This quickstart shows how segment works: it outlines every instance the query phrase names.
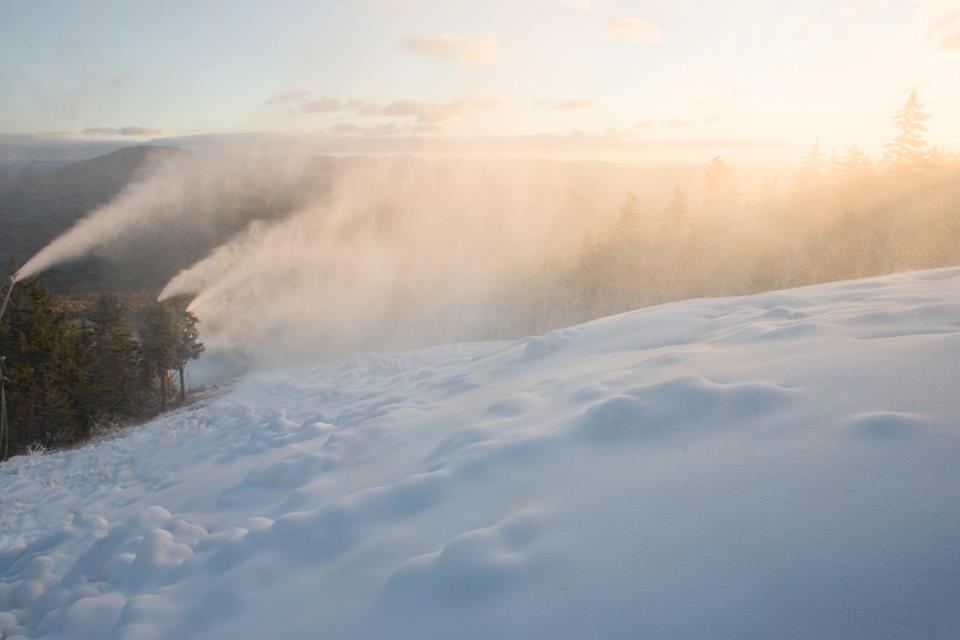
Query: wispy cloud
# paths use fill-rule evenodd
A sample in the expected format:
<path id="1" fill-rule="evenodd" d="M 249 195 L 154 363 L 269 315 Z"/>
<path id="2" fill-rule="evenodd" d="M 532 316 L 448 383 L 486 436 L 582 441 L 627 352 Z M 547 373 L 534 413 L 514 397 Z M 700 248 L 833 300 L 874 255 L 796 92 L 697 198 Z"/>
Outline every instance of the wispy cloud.
<path id="1" fill-rule="evenodd" d="M 663 120 L 655 120 L 651 119 L 643 121 L 633 125 L 633 130 L 658 130 L 663 131 L 684 129 L 700 125 L 716 125 L 723 122 L 723 117 L 719 116 L 711 116 L 696 120 L 692 120 L 681 118 L 674 118 Z"/>
<path id="2" fill-rule="evenodd" d="M 343 103 L 338 99 L 331 97 L 325 97 L 312 100 L 309 99 L 313 92 L 307 89 L 296 89 L 272 94 L 265 103 L 269 105 L 286 105 L 288 114 L 318 114 L 340 112 L 343 108 Z"/>
<path id="3" fill-rule="evenodd" d="M 397 48 L 412 54 L 444 59 L 451 59 L 467 64 L 485 64 L 495 61 L 498 56 L 498 43 L 496 37 L 491 35 L 485 35 L 470 39 L 465 39 L 446 34 L 425 37 L 417 36 L 404 37 L 396 43 Z"/>
<path id="4" fill-rule="evenodd" d="M 133 137 L 140 136 L 152 136 L 162 134 L 162 129 L 138 126 L 128 126 L 126 127 L 96 127 L 84 129 L 81 133 L 84 135 L 95 136 L 129 136 Z"/>
<path id="5" fill-rule="evenodd" d="M 373 103 L 360 100 L 348 100 L 346 106 L 360 116 L 376 116 L 412 120 L 424 130 L 448 123 L 471 112 L 500 108 L 506 105 L 506 100 L 498 97 L 488 97 L 484 98 L 467 98 L 446 102 L 438 102 L 410 99 L 400 100 L 384 104 Z"/>
<path id="6" fill-rule="evenodd" d="M 644 45 L 650 45 L 662 42 L 662 37 L 660 29 L 654 25 L 636 18 L 621 18 L 610 22 L 603 28 L 602 35 L 606 38 L 623 40 Z"/>
<path id="7" fill-rule="evenodd" d="M 346 135 L 348 136 L 359 135 L 372 137 L 377 136 L 390 136 L 402 134 L 411 132 L 408 127 L 400 127 L 392 123 L 380 124 L 368 126 L 359 125 L 352 123 L 340 123 L 331 127 L 327 130 L 328 134 L 335 135 Z"/>
<path id="8" fill-rule="evenodd" d="M 381 115 L 383 107 L 381 104 L 369 102 L 363 100 L 351 99 L 346 102 L 347 107 L 359 115 L 370 116 Z"/>
<path id="9" fill-rule="evenodd" d="M 341 101 L 335 98 L 324 98 L 316 100 L 303 102 L 300 108 L 300 113 L 329 113 L 341 111 L 343 107 Z"/>
<path id="10" fill-rule="evenodd" d="M 312 92 L 306 89 L 295 89 L 273 93 L 266 102 L 266 104 L 279 104 L 294 103 L 304 101 L 310 96 Z"/>
<path id="11" fill-rule="evenodd" d="M 597 106 L 601 103 L 597 100 L 589 99 L 569 99 L 567 100 L 559 101 L 552 104 L 551 107 L 554 110 L 563 111 L 580 110 L 592 108 Z"/>
<path id="12" fill-rule="evenodd" d="M 342 110 L 351 112 L 358 118 L 382 120 L 369 125 L 352 122 L 341 122 L 333 125 L 326 130 L 329 135 L 350 136 L 381 136 L 416 135 L 448 132 L 457 120 L 475 113 L 500 108 L 509 103 L 505 99 L 498 97 L 470 97 L 446 102 L 411 99 L 405 99 L 382 103 L 373 102 L 357 99 L 350 99 L 338 104 Z"/>

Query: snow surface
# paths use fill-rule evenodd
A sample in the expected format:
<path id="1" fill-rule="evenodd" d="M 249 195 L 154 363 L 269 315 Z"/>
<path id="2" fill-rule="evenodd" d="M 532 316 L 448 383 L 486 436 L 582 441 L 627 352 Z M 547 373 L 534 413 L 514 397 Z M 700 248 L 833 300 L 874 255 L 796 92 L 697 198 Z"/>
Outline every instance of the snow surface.
<path id="1" fill-rule="evenodd" d="M 221 395 L 110 439 L 69 451 L 15 459 L 0 467 L 0 636 L 67 639 L 270 638 L 730 638 L 960 638 L 960 269 L 944 269 L 739 298 L 698 300 L 646 309 L 519 341 L 442 346 L 413 352 L 361 356 L 333 365 L 250 375 Z"/>

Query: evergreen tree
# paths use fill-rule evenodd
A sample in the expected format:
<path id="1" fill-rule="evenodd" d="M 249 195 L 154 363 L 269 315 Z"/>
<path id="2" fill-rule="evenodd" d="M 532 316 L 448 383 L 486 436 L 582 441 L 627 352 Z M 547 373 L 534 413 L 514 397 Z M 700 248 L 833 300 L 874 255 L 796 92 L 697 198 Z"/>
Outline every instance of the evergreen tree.
<path id="1" fill-rule="evenodd" d="M 627 240 L 636 236 L 640 230 L 642 217 L 642 213 L 639 201 L 636 195 L 632 193 L 628 193 L 625 198 L 619 209 L 619 214 L 616 225 L 615 231 L 620 240 Z"/>
<path id="2" fill-rule="evenodd" d="M 710 207 L 723 209 L 738 205 L 742 197 L 738 184 L 736 173 L 729 166 L 721 156 L 715 156 L 703 172 L 703 186 L 705 203 Z"/>
<path id="3" fill-rule="evenodd" d="M 885 158 L 892 166 L 899 169 L 922 167 L 925 163 L 927 142 L 924 136 L 927 130 L 925 123 L 930 117 L 921 104 L 916 90 L 914 89 L 903 106 L 895 116 L 896 127 L 899 133 L 893 140 L 884 145 L 886 150 Z"/>
<path id="4" fill-rule="evenodd" d="M 950 165 L 950 163 L 956 161 L 956 156 L 952 155 L 941 145 L 936 145 L 932 147 L 927 155 L 927 165 L 933 169 L 942 169 Z"/>
<path id="5" fill-rule="evenodd" d="M 84 436 L 88 427 L 81 419 L 76 400 L 81 381 L 75 357 L 79 330 L 70 324 L 64 313 L 55 308 L 51 295 L 37 278 L 18 284 L 0 328 L 0 355 L 6 355 L 7 392 L 10 453 L 22 452 L 31 443 L 38 442 L 46 447 L 76 442 Z"/>
<path id="6" fill-rule="evenodd" d="M 141 359 L 144 365 L 141 371 L 143 379 L 152 381 L 158 385 L 159 403 L 160 410 L 165 410 L 169 395 L 168 388 L 169 372 L 177 367 L 178 357 L 177 351 L 181 332 L 169 305 L 159 302 L 153 302 L 146 307 L 144 311 L 140 345 Z"/>
<path id="7" fill-rule="evenodd" d="M 808 154 L 803 159 L 803 166 L 797 176 L 796 186 L 800 190 L 811 190 L 819 187 L 823 178 L 825 166 L 823 153 L 818 139 L 811 146 Z"/>
<path id="8" fill-rule="evenodd" d="M 863 149 L 857 145 L 851 145 L 847 150 L 840 162 L 842 172 L 846 174 L 855 174 L 870 169 L 871 165 L 869 158 Z"/>
<path id="9" fill-rule="evenodd" d="M 108 294 L 101 294 L 96 301 L 91 316 L 93 327 L 91 331 L 93 354 L 90 383 L 94 398 L 94 405 L 97 415 L 113 420 L 122 414 L 134 413 L 137 409 L 134 391 L 137 345 L 126 319 L 125 309 L 115 296 Z"/>
<path id="10" fill-rule="evenodd" d="M 203 343 L 199 341 L 198 318 L 184 306 L 178 306 L 174 308 L 176 322 L 179 329 L 178 343 L 176 349 L 176 368 L 179 374 L 180 392 L 181 401 L 185 399 L 185 368 L 188 361 L 197 359 L 205 349 Z"/>

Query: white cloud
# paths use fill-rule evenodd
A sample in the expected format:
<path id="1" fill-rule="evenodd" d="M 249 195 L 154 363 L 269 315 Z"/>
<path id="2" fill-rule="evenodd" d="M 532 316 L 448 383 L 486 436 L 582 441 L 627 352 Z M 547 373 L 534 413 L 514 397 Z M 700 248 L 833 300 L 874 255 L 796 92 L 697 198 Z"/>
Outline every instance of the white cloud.
<path id="1" fill-rule="evenodd" d="M 403 38 L 395 45 L 401 50 L 418 55 L 439 58 L 452 59 L 467 64 L 485 64 L 495 61 L 498 56 L 498 43 L 496 37 L 491 35 L 478 36 L 472 39 L 465 39 L 447 34 L 426 37 L 412 36 Z"/>
<path id="2" fill-rule="evenodd" d="M 621 18 L 607 23 L 602 32 L 603 36 L 610 39 L 618 39 L 644 45 L 659 44 L 662 40 L 662 36 L 659 28 L 642 20 L 634 18 Z"/>

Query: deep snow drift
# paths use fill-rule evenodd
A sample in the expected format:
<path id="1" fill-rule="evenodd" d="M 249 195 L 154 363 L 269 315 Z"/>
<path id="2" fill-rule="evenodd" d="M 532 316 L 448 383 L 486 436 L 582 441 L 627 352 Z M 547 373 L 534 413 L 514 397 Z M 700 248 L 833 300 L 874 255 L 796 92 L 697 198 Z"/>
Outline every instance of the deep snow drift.
<path id="1" fill-rule="evenodd" d="M 271 638 L 870 638 L 958 638 L 960 630 L 960 269 L 944 269 L 739 298 L 690 301 L 643 310 L 524 340 L 447 346 L 405 353 L 361 356 L 334 365 L 251 375 L 220 396 L 83 449 L 12 460 L 0 467 L 0 636 L 62 639 Z"/>

